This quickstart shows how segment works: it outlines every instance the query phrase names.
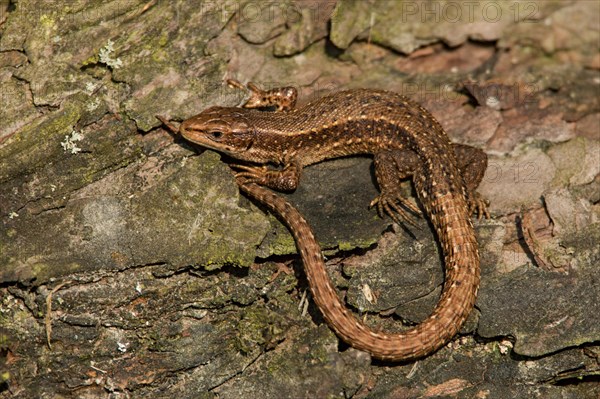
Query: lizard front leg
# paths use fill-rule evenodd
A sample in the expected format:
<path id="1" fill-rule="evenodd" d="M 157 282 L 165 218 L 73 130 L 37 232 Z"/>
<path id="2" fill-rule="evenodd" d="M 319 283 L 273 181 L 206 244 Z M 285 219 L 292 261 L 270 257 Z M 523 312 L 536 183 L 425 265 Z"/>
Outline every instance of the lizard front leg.
<path id="1" fill-rule="evenodd" d="M 230 166 L 241 171 L 235 174 L 236 180 L 242 180 L 246 183 L 255 183 L 262 186 L 265 186 L 278 191 L 288 192 L 293 191 L 297 188 L 299 181 L 301 172 L 301 168 L 295 164 L 292 163 L 287 165 L 282 169 L 275 169 L 264 166 L 252 166 L 237 164 Z"/>
<path id="2" fill-rule="evenodd" d="M 276 88 L 269 90 L 260 89 L 256 84 L 250 82 L 245 86 L 236 80 L 230 79 L 227 82 L 229 86 L 243 90 L 247 90 L 250 92 L 250 96 L 246 102 L 241 106 L 244 108 L 265 108 L 274 107 L 276 111 L 288 111 L 294 108 L 297 98 L 298 93 L 296 88 L 290 86 L 286 87 Z"/>

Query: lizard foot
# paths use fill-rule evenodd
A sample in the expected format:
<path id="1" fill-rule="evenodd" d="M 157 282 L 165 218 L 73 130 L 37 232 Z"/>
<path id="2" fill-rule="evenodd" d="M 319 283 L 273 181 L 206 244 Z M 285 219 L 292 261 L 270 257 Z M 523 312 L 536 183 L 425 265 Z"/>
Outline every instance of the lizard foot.
<path id="1" fill-rule="evenodd" d="M 263 108 L 274 107 L 278 111 L 287 111 L 293 109 L 296 103 L 297 97 L 297 89 L 291 86 L 272 89 L 273 90 L 263 90 L 255 84 L 250 82 L 245 86 L 240 82 L 234 79 L 228 79 L 227 84 L 231 87 L 248 91 L 250 96 L 242 106 L 244 108 Z"/>
<path id="2" fill-rule="evenodd" d="M 293 191 L 297 188 L 300 176 L 297 167 L 293 165 L 289 165 L 282 169 L 273 169 L 266 166 L 254 166 L 235 164 L 230 167 L 241 171 L 236 172 L 235 176 L 238 181 L 242 180 L 248 183 L 253 183 L 279 191 L 288 192 Z"/>
<path id="3" fill-rule="evenodd" d="M 267 180 L 268 180 L 267 176 L 269 172 L 267 166 L 252 166 L 236 164 L 232 164 L 231 167 L 240 171 L 235 173 L 235 177 L 237 181 L 242 181 L 246 184 L 253 183 L 261 185 L 265 185 Z"/>
<path id="4" fill-rule="evenodd" d="M 409 201 L 400 195 L 390 196 L 382 193 L 371 202 L 370 207 L 377 206 L 377 211 L 381 218 L 385 214 L 389 215 L 396 223 L 400 224 L 407 223 L 413 226 L 418 226 L 413 216 L 406 212 L 402 207 L 406 208 L 419 217 L 422 215 L 419 209 Z"/>
<path id="5" fill-rule="evenodd" d="M 473 192 L 469 197 L 468 201 L 469 213 L 470 215 L 475 214 L 477 215 L 477 219 L 480 220 L 484 217 L 487 219 L 490 219 L 490 214 L 488 210 L 489 201 L 485 199 L 482 195 L 477 192 Z"/>

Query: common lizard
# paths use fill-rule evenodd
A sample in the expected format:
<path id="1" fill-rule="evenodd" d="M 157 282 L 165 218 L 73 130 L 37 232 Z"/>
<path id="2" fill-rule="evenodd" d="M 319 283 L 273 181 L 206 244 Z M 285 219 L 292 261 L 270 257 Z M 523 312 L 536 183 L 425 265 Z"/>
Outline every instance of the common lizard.
<path id="1" fill-rule="evenodd" d="M 404 96 L 388 91 L 364 89 L 340 91 L 295 109 L 297 90 L 292 87 L 264 90 L 249 82 L 250 97 L 242 107 L 212 107 L 180 123 L 179 132 L 186 140 L 252 164 L 232 165 L 237 169 L 236 180 L 242 190 L 277 213 L 293 234 L 302 259 L 313 298 L 328 324 L 338 336 L 352 346 L 382 360 L 401 361 L 420 358 L 440 348 L 458 332 L 474 306 L 479 286 L 480 276 L 478 247 L 470 215 L 474 212 L 489 217 L 485 202 L 476 191 L 487 166 L 487 157 L 483 151 L 464 145 L 452 144 L 440 124 L 426 109 Z M 284 199 L 265 187 L 282 191 L 291 191 L 297 188 L 303 167 L 328 159 L 357 154 L 373 155 L 377 182 L 381 193 L 370 205 L 376 205 L 379 212 L 388 214 L 397 222 L 413 222 L 409 213 L 420 214 L 419 209 L 400 194 L 401 179 L 411 178 L 418 198 L 435 229 L 443 251 L 445 266 L 445 281 L 440 299 L 432 314 L 418 325 L 404 332 L 394 334 L 375 331 L 360 321 L 344 306 L 327 274 L 320 248 L 309 225 L 298 211 Z M 170 130 L 178 132 L 166 119 L 158 117 Z M 239 82 L 230 80 L 229 85 L 244 89 Z"/>

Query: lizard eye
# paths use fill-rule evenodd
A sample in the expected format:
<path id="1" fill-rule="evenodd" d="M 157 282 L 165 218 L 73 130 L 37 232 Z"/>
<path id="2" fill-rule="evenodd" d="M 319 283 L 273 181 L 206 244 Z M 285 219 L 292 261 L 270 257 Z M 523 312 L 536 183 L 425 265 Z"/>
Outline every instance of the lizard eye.
<path id="1" fill-rule="evenodd" d="M 213 138 L 211 139 L 217 140 L 221 139 L 223 137 L 223 133 L 221 131 L 215 130 L 213 131 L 209 131 L 208 134 L 209 135 Z"/>

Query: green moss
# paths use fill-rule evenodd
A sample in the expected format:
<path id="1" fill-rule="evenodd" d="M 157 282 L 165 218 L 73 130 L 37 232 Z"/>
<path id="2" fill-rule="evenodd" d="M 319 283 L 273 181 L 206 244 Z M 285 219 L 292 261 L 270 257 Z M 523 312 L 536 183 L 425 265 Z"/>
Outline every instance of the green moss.
<path id="1" fill-rule="evenodd" d="M 359 241 L 354 241 L 340 242 L 338 246 L 339 249 L 343 251 L 348 251 L 353 250 L 357 248 L 368 248 L 377 242 L 376 238 L 371 240 Z"/>
<path id="2" fill-rule="evenodd" d="M 296 253 L 296 246 L 295 242 L 293 238 L 286 228 L 282 225 L 271 224 L 276 229 L 277 233 L 274 240 L 268 244 L 268 249 L 269 255 L 286 255 Z M 271 221 L 274 223 L 280 223 L 273 220 Z"/>
<path id="3" fill-rule="evenodd" d="M 40 27 L 44 29 L 48 30 L 52 29 L 56 27 L 56 23 L 54 19 L 49 16 L 45 14 L 40 17 L 39 22 L 40 20 Z"/>
<path id="4" fill-rule="evenodd" d="M 57 112 L 39 124 L 30 124 L 8 139 L 5 144 L 0 150 L 0 159 L 11 159 L 11 162 L 0 162 L 0 181 L 5 180 L 10 176 L 24 174 L 47 163 L 49 157 L 62 155 L 62 149 L 60 143 L 78 121 L 81 115 L 80 109 L 72 103 L 66 103 L 61 111 Z"/>
<path id="5" fill-rule="evenodd" d="M 166 46 L 169 42 L 169 37 L 167 32 L 166 31 L 159 37 L 158 42 L 158 46 L 162 47 Z"/>
<path id="6" fill-rule="evenodd" d="M 262 304 L 247 308 L 241 315 L 242 317 L 237 327 L 238 333 L 236 344 L 236 348 L 243 353 L 250 353 L 256 350 L 256 346 L 262 346 L 276 339 L 284 333 L 284 329 L 281 324 L 285 321 L 279 317 L 277 313 L 265 309 Z"/>

